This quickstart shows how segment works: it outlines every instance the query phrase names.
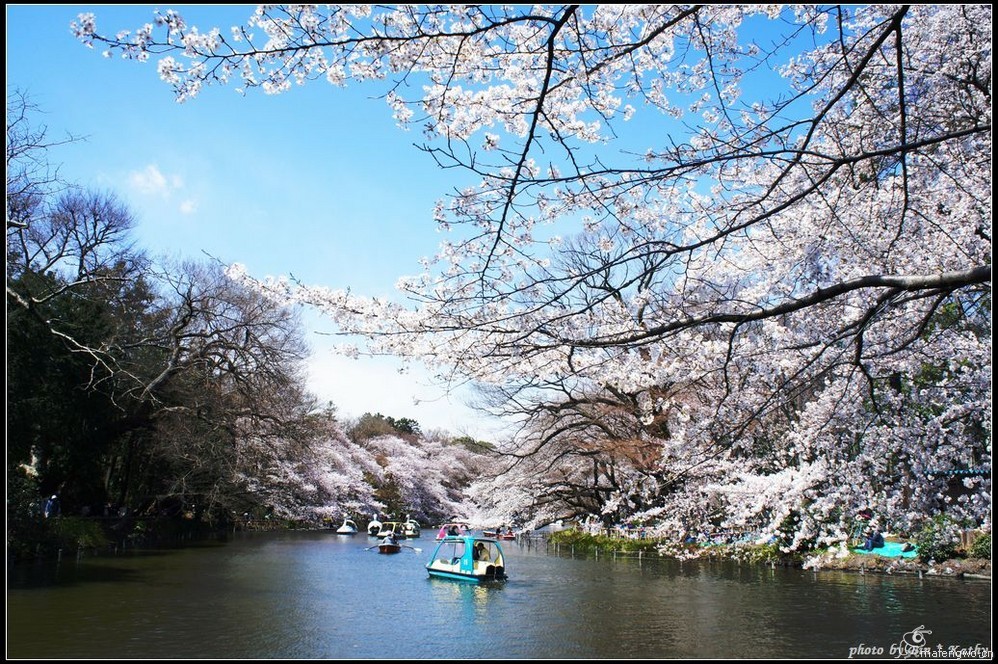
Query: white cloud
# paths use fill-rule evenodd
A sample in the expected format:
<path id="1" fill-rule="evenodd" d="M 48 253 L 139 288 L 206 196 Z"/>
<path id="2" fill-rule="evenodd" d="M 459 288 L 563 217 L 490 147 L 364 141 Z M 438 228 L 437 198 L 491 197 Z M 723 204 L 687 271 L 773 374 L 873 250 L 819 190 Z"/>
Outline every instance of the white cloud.
<path id="1" fill-rule="evenodd" d="M 128 175 L 129 184 L 134 190 L 146 195 L 156 195 L 166 198 L 174 191 L 183 188 L 183 181 L 181 177 L 175 175 L 167 176 L 163 174 L 155 164 L 150 164 L 140 171 L 134 171 Z"/>
<path id="2" fill-rule="evenodd" d="M 179 209 L 180 213 L 184 215 L 190 215 L 195 213 L 198 209 L 198 205 L 197 200 L 189 199 L 182 202 Z"/>

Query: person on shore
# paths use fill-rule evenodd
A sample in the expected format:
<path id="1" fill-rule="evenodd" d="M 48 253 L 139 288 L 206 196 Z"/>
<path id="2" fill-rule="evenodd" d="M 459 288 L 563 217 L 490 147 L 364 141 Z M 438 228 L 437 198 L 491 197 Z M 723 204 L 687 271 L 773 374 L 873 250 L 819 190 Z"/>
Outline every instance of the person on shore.
<path id="1" fill-rule="evenodd" d="M 57 516 L 60 514 L 60 508 L 58 496 L 54 494 L 45 501 L 43 512 L 45 518 Z"/>
<path id="2" fill-rule="evenodd" d="M 881 548 L 885 546 L 885 543 L 883 535 L 878 529 L 872 528 L 866 532 L 864 544 L 862 548 L 867 551 L 871 551 L 876 548 Z"/>

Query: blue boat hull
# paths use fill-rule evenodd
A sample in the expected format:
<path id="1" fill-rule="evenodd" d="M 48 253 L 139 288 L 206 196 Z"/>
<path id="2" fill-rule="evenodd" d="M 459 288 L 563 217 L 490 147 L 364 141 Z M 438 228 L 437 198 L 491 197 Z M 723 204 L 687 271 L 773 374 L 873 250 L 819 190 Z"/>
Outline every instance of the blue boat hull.
<path id="1" fill-rule="evenodd" d="M 431 577 L 435 577 L 472 583 L 476 584 L 496 581 L 502 579 L 494 577 L 479 576 L 429 569 L 428 572 Z"/>

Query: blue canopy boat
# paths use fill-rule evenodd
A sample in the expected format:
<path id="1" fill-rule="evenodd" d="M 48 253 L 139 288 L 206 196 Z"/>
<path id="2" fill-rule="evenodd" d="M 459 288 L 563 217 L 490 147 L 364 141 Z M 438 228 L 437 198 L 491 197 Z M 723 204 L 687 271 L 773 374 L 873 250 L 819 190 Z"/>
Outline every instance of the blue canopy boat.
<path id="1" fill-rule="evenodd" d="M 502 549 L 498 541 L 492 538 L 468 535 L 448 536 L 440 540 L 430 561 L 425 565 L 430 576 L 478 583 L 503 580 L 507 578 L 505 571 L 506 564 Z"/>

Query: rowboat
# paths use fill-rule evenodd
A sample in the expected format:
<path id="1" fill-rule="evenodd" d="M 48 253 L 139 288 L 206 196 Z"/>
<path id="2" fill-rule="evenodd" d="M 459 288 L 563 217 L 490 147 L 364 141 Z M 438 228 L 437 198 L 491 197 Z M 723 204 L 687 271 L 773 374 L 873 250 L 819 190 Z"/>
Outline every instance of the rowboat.
<path id="1" fill-rule="evenodd" d="M 400 553 L 402 549 L 409 549 L 418 554 L 422 552 L 421 548 L 411 546 L 407 544 L 403 544 L 397 537 L 390 535 L 385 537 L 381 542 L 365 548 L 369 551 L 376 549 L 378 553 L 385 554 L 393 554 Z"/>
<path id="2" fill-rule="evenodd" d="M 401 545 L 396 542 L 394 543 L 388 543 L 384 542 L 378 545 L 378 549 L 379 553 L 386 554 L 393 554 L 401 552 Z"/>

